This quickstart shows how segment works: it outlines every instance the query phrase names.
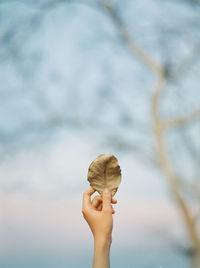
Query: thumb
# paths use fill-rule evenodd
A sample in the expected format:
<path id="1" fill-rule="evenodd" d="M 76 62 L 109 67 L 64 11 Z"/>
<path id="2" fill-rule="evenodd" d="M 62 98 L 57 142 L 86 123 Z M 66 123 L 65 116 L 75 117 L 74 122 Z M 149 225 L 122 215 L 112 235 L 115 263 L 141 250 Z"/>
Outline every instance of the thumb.
<path id="1" fill-rule="evenodd" d="M 102 210 L 105 211 L 112 211 L 111 206 L 111 197 L 112 199 L 111 192 L 110 193 L 109 189 L 106 188 L 103 192 L 102 197 L 103 202 L 103 206 Z"/>

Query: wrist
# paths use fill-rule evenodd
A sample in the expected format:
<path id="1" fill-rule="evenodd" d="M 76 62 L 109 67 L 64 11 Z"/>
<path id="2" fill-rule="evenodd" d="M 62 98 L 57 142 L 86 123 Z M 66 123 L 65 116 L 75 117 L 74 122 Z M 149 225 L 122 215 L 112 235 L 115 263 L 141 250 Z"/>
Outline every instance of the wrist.
<path id="1" fill-rule="evenodd" d="M 110 235 L 99 235 L 97 236 L 98 235 L 94 236 L 94 241 L 95 245 L 98 245 L 104 247 L 110 247 L 110 246 L 112 242 L 112 236 Z"/>
<path id="2" fill-rule="evenodd" d="M 94 236 L 94 253 L 93 268 L 110 268 L 110 251 L 111 241 L 112 241 L 111 237 L 103 236 Z"/>

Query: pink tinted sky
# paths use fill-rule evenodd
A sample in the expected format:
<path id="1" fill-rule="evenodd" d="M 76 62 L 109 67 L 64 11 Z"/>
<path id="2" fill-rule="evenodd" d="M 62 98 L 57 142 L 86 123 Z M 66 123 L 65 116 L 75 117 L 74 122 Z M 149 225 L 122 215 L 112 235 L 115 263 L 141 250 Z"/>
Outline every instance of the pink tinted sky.
<path id="1" fill-rule="evenodd" d="M 2 243 L 0 243 L 0 253 L 4 255 L 10 252 L 21 253 L 41 250 L 45 252 L 60 252 L 71 249 L 76 249 L 83 246 L 90 247 L 92 242 L 91 234 L 87 225 L 82 217 L 81 211 L 82 193 L 88 186 L 86 178 L 88 165 L 98 154 L 107 152 L 103 149 L 100 151 L 98 146 L 93 142 L 85 138 L 81 140 L 75 137 L 69 141 L 63 141 L 51 147 L 45 148 L 38 148 L 19 154 L 10 161 L 5 161 L 0 168 L 0 176 L 2 179 L 2 190 L 0 198 L 1 209 L 0 212 L 0 231 L 3 235 Z M 178 224 L 180 220 L 171 203 L 168 201 L 164 181 L 160 174 L 150 167 L 131 155 L 122 155 L 118 154 L 123 176 L 122 183 L 116 196 L 118 203 L 116 206 L 116 215 L 114 215 L 114 227 L 113 240 L 118 244 L 156 243 L 162 240 L 162 235 L 159 239 L 159 233 L 165 233 L 169 230 L 168 226 L 173 226 L 172 234 L 181 235 L 182 231 Z"/>

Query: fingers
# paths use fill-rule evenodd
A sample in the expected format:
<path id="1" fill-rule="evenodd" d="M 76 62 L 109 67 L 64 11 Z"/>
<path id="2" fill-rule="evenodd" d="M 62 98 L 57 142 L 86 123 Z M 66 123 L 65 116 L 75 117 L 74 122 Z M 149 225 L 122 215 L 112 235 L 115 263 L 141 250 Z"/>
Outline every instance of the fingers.
<path id="1" fill-rule="evenodd" d="M 104 191 L 101 198 L 101 196 L 95 196 L 92 201 L 92 203 L 90 198 L 91 196 L 95 191 L 93 188 L 90 188 L 84 192 L 83 197 L 83 207 L 84 211 L 85 209 L 93 207 L 94 208 L 98 211 L 106 210 L 108 211 L 112 211 L 112 215 L 113 213 L 114 215 L 115 211 L 110 203 L 115 204 L 117 203 L 117 200 L 111 197 L 111 194 L 109 190 L 108 191 L 108 192 L 104 190 Z"/>
<path id="2" fill-rule="evenodd" d="M 102 202 L 102 197 L 100 196 L 95 196 L 92 201 L 92 206 L 95 208 L 99 207 L 99 206 Z M 113 198 L 112 198 L 111 202 L 112 204 L 116 204 L 117 202 L 117 200 Z"/>
<path id="3" fill-rule="evenodd" d="M 115 211 L 112 205 L 111 204 L 112 214 L 115 214 Z"/>
<path id="4" fill-rule="evenodd" d="M 112 195 L 111 197 L 111 192 L 107 189 L 106 188 L 103 192 L 102 197 L 103 202 L 103 206 L 102 210 L 105 211 L 112 211 L 111 203 Z"/>
<path id="5" fill-rule="evenodd" d="M 111 202 L 112 204 L 116 204 L 117 202 L 117 200 L 113 198 L 112 198 Z"/>
<path id="6" fill-rule="evenodd" d="M 91 196 L 95 191 L 93 188 L 90 188 L 84 192 L 83 195 L 83 208 L 85 209 L 91 207 L 92 207 L 92 206 L 90 198 Z"/>
<path id="7" fill-rule="evenodd" d="M 92 206 L 95 208 L 97 208 L 102 202 L 102 197 L 100 196 L 95 196 L 92 202 Z"/>
<path id="8" fill-rule="evenodd" d="M 102 202 L 98 205 L 97 210 L 98 211 L 102 211 L 103 206 Z"/>
<path id="9" fill-rule="evenodd" d="M 111 202 L 112 204 L 116 204 L 117 202 L 117 200 L 113 198 L 112 198 Z M 115 214 L 115 211 L 112 205 L 111 204 L 112 210 L 112 214 Z"/>
<path id="10" fill-rule="evenodd" d="M 97 207 L 97 209 L 96 207 L 97 211 L 102 211 L 103 206 L 101 202 Z M 115 214 L 115 210 L 114 210 L 113 206 L 111 206 L 112 210 L 112 214 Z"/>

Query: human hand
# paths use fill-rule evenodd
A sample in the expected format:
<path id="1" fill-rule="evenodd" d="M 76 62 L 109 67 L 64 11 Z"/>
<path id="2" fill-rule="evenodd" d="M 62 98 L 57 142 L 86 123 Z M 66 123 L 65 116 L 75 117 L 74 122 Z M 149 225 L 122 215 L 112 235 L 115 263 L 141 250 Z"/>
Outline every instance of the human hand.
<path id="1" fill-rule="evenodd" d="M 110 241 L 111 243 L 112 238 L 113 220 L 112 216 L 115 212 L 111 204 L 116 204 L 117 200 L 112 198 L 110 191 L 107 189 L 104 190 L 102 197 L 100 196 L 95 196 L 91 202 L 90 196 L 96 191 L 92 188 L 91 188 L 84 192 L 83 197 L 83 204 L 82 211 L 83 215 L 89 226 L 93 234 L 95 240 L 101 239 L 99 240 L 105 239 Z"/>

